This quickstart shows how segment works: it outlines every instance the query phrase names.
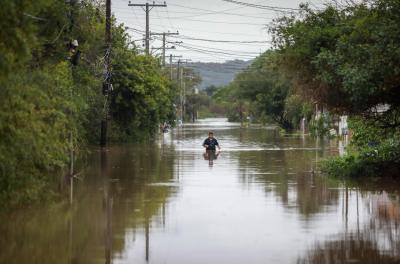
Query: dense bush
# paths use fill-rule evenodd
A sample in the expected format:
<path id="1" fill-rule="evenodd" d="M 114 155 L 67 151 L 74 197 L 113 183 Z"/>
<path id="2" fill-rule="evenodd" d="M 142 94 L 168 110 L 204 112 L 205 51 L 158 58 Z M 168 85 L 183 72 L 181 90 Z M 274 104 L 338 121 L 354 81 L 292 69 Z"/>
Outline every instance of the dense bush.
<path id="1" fill-rule="evenodd" d="M 367 0 L 353 3 L 340 7 L 329 5 L 320 10 L 314 10 L 303 4 L 299 15 L 285 16 L 277 19 L 271 29 L 274 36 L 274 43 L 277 51 L 281 69 L 292 80 L 293 88 L 298 94 L 311 99 L 327 108 L 332 113 L 349 115 L 353 117 L 351 124 L 352 142 L 345 156 L 326 162 L 323 167 L 329 174 L 355 176 L 396 174 L 399 170 L 399 156 L 400 102 L 398 94 L 399 90 L 400 66 L 399 54 L 400 18 L 400 2 L 396 0 Z M 313 123 L 314 131 L 326 132 L 326 124 L 330 122 L 322 119 Z"/>
<path id="2" fill-rule="evenodd" d="M 304 116 L 308 121 L 311 117 L 311 108 L 309 103 L 294 92 L 289 78 L 282 73 L 277 59 L 277 53 L 274 51 L 268 51 L 263 54 L 254 60 L 252 64 L 243 72 L 237 75 L 231 84 L 217 91 L 215 95 L 219 101 L 226 104 L 228 117 L 231 121 L 242 121 L 250 115 L 256 121 L 263 123 L 268 122 L 272 122 L 287 130 L 298 128 L 301 120 Z"/>
<path id="3" fill-rule="evenodd" d="M 70 162 L 68 152 L 72 150 L 78 154 L 91 144 L 98 144 L 100 125 L 104 103 L 102 88 L 105 50 L 104 46 L 105 10 L 101 1 L 61 1 L 51 0 L 27 1 L 4 0 L 0 12 L 0 81 L 2 85 L 0 92 L 0 200 L 5 207 L 23 205 L 44 199 L 52 193 L 50 183 L 59 177 L 66 165 Z M 139 131 L 145 135 L 153 133 L 160 122 L 174 119 L 173 102 L 176 96 L 175 88 L 164 76 L 160 67 L 152 58 L 140 55 L 128 45 L 124 26 L 112 25 L 114 51 L 111 55 L 115 70 L 113 77 L 115 92 L 110 95 L 113 99 L 110 111 L 112 115 L 111 125 L 116 127 L 111 134 L 115 139 L 126 140 Z M 78 39 L 81 56 L 78 65 L 72 65 L 69 44 L 74 39 Z"/>
<path id="4" fill-rule="evenodd" d="M 392 129 L 389 133 L 388 129 L 381 129 L 375 125 L 367 122 L 361 119 L 351 119 L 350 126 L 353 132 L 353 137 L 346 154 L 342 157 L 338 157 L 322 162 L 322 170 L 328 174 L 340 177 L 385 176 L 393 176 L 398 177 L 400 173 L 400 140 L 399 133 L 396 129 Z"/>

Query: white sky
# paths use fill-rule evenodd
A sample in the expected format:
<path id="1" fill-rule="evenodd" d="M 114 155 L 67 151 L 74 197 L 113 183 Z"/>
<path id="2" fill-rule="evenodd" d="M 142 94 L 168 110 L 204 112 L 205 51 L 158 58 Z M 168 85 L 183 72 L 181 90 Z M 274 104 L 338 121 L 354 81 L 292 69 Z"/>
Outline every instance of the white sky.
<path id="1" fill-rule="evenodd" d="M 170 44 L 166 46 L 176 46 L 176 50 L 167 50 L 167 58 L 170 53 L 177 55 L 182 55 L 184 59 L 189 59 L 193 61 L 212 62 L 223 62 L 227 60 L 239 59 L 248 60 L 267 50 L 270 46 L 267 42 L 261 43 L 229 43 L 213 42 L 187 39 L 187 37 L 199 39 L 233 41 L 267 41 L 271 39 L 265 26 L 280 14 L 274 11 L 239 5 L 221 0 L 166 0 L 167 7 L 155 7 L 150 13 L 150 31 L 156 33 L 179 31 L 180 36 L 171 36 L 167 38 L 168 42 L 183 41 L 180 45 Z M 145 11 L 140 7 L 128 7 L 128 0 L 112 0 L 112 10 L 119 23 L 123 23 L 127 26 L 141 31 L 145 30 Z M 289 8 L 297 8 L 303 0 L 237 0 L 242 2 Z M 143 33 L 129 30 L 133 40 L 140 40 L 135 43 L 142 45 Z M 162 47 L 162 42 L 156 39 L 151 41 L 150 47 Z M 130 0 L 133 4 L 145 4 L 147 0 Z M 311 0 L 315 6 L 321 6 L 322 0 Z M 164 1 L 155 1 L 160 5 Z M 154 51 L 156 55 L 162 51 Z"/>

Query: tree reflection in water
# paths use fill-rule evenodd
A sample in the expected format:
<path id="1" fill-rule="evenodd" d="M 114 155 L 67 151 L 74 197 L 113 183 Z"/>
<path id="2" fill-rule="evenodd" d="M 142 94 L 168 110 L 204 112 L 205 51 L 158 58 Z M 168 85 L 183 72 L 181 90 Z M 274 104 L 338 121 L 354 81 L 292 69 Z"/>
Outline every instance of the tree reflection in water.
<path id="1" fill-rule="evenodd" d="M 306 255 L 298 259 L 297 263 L 316 263 L 314 264 L 324 263 L 328 264 L 333 263 L 361 263 L 365 264 L 388 263 L 400 263 L 400 211 L 399 196 L 390 197 L 386 192 L 378 194 L 370 194 L 357 191 L 357 201 L 359 192 L 363 198 L 364 205 L 369 212 L 368 219 L 360 231 L 359 227 L 347 229 L 347 221 L 345 232 L 339 235 L 320 238 L 325 242 L 316 242 Z M 345 207 L 344 214 L 348 214 L 348 208 Z M 346 220 L 349 217 L 345 215 Z M 350 194 L 346 193 L 346 197 Z"/>
<path id="2" fill-rule="evenodd" d="M 112 147 L 104 152 L 94 150 L 88 161 L 89 166 L 81 173 L 82 181 L 75 182 L 74 191 L 74 203 L 41 208 L 27 208 L 0 217 L 0 263 L 14 264 L 29 263 L 51 264 L 58 263 L 111 263 L 113 258 L 120 256 L 124 250 L 127 242 L 126 237 L 130 237 L 131 241 L 135 241 L 135 233 L 143 231 L 148 234 L 149 228 L 165 223 L 165 206 L 178 190 L 174 185 L 158 185 L 158 183 L 168 183 L 174 181 L 174 152 L 168 148 L 164 150 L 169 155 L 163 155 L 158 147 L 153 148 L 136 146 L 122 148 Z M 149 259 L 148 246 L 142 250 L 146 252 Z"/>

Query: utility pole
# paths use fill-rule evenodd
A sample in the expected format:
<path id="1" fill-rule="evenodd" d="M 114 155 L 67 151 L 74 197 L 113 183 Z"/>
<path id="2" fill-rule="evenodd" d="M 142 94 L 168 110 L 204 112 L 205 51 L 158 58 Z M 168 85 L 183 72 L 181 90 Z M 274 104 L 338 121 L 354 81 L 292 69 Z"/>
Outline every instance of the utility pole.
<path id="1" fill-rule="evenodd" d="M 130 0 L 128 6 L 139 7 L 145 7 L 146 17 L 146 31 L 145 42 L 146 54 L 149 55 L 150 49 L 150 30 L 149 21 L 150 19 L 149 14 L 150 16 L 150 11 L 155 7 L 167 7 L 166 3 L 165 2 L 162 4 L 155 4 L 154 2 L 151 4 L 147 3 L 145 4 L 132 4 Z"/>
<path id="2" fill-rule="evenodd" d="M 184 102 L 183 85 L 183 68 L 178 67 L 178 72 L 180 79 L 179 83 L 180 91 L 180 98 L 181 114 L 181 119 L 183 123 L 184 115 Z M 179 65 L 181 63 L 177 64 Z M 180 60 L 178 61 L 181 62 Z"/>
<path id="3" fill-rule="evenodd" d="M 162 51 L 163 49 L 162 56 L 162 64 L 165 68 L 166 60 L 166 36 L 177 35 L 179 35 L 179 32 L 174 33 L 168 32 L 165 32 L 161 33 L 150 33 L 150 36 L 154 35 L 157 36 L 162 36 L 163 45 L 162 46 Z"/>
<path id="4" fill-rule="evenodd" d="M 103 111 L 103 115 L 101 123 L 101 127 L 100 146 L 105 147 L 107 143 L 107 139 L 108 117 L 108 96 L 111 90 L 111 47 L 112 43 L 111 26 L 111 0 L 106 0 L 106 19 L 105 38 L 106 48 L 107 46 L 105 57 L 105 77 L 103 82 L 103 86 L 102 88 L 105 99 Z"/>
<path id="5" fill-rule="evenodd" d="M 179 83 L 180 77 L 180 64 L 183 62 L 179 59 L 177 63 L 177 78 L 176 78 L 178 83 Z"/>
<path id="6" fill-rule="evenodd" d="M 181 118 L 182 122 L 183 122 L 185 110 L 186 96 L 186 83 L 184 80 L 184 68 L 179 65 L 183 63 L 187 63 L 191 60 L 189 59 L 187 59 L 183 61 L 181 60 L 178 61 L 178 80 L 180 91 L 180 102 L 181 114 Z"/>
<path id="7" fill-rule="evenodd" d="M 170 54 L 170 80 L 174 79 L 173 78 L 173 58 L 182 58 L 182 56 L 178 56 Z"/>
<path id="8" fill-rule="evenodd" d="M 153 50 L 162 50 L 162 63 L 161 61 L 162 66 L 165 66 L 165 51 L 168 50 L 176 49 L 175 46 L 169 47 L 162 46 L 164 47 L 160 47 L 158 48 L 152 47 L 152 53 L 151 53 L 153 56 Z"/>
<path id="9" fill-rule="evenodd" d="M 173 76 L 173 68 L 172 64 L 173 56 L 174 55 L 170 54 L 170 80 L 172 80 L 172 76 L 173 78 L 172 74 Z"/>
<path id="10" fill-rule="evenodd" d="M 179 59 L 177 63 L 177 74 L 176 79 L 179 86 L 179 108 L 181 113 L 180 118 L 181 118 L 181 122 L 183 122 L 182 101 L 182 79 L 183 73 L 181 72 L 180 63 L 181 65 L 181 60 Z"/>
<path id="11" fill-rule="evenodd" d="M 186 83 L 183 78 L 183 75 L 182 78 L 182 92 L 183 96 L 182 101 L 182 108 L 183 118 L 184 118 L 186 110 Z M 182 76 L 183 74 L 183 68 L 182 70 Z"/>
<path id="12" fill-rule="evenodd" d="M 70 143 L 69 150 L 69 172 L 70 194 L 70 204 L 72 205 L 73 201 L 73 197 L 74 189 L 73 191 L 74 183 L 74 161 L 75 157 L 74 148 L 74 135 L 72 129 L 69 134 L 69 145 Z M 70 3 L 70 11 L 69 15 L 70 23 L 69 32 L 70 36 L 72 36 L 73 30 L 75 23 L 74 17 L 75 13 L 76 0 L 71 0 Z M 71 55 L 72 46 L 73 41 L 72 40 L 69 46 L 69 52 Z M 73 97 L 73 90 L 72 86 L 70 91 L 71 101 Z M 72 77 L 73 75 L 73 69 L 74 69 L 72 61 L 73 61 L 72 56 L 71 56 L 70 61 L 72 64 Z M 74 47 L 74 55 L 76 52 L 76 48 L 78 47 Z M 71 219 L 70 225 L 72 226 L 72 221 Z M 72 228 L 69 229 L 72 230 Z"/>

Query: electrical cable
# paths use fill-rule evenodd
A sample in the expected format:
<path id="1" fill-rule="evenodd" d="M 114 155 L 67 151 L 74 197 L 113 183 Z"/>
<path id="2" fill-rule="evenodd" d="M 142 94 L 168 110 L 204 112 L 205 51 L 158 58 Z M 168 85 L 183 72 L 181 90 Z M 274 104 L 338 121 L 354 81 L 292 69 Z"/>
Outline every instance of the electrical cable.
<path id="1" fill-rule="evenodd" d="M 226 49 L 212 48 L 211 52 L 212 51 L 233 52 L 235 52 L 239 54 L 243 54 L 256 55 L 260 53 L 256 52 L 248 52 L 244 51 L 232 50 Z M 187 45 L 191 46 L 195 48 L 205 49 L 209 49 L 211 47 L 206 47 L 192 44 L 184 43 Z M 169 42 L 167 43 L 175 44 L 177 43 Z M 179 42 L 178 44 L 180 44 Z"/>
<path id="2" fill-rule="evenodd" d="M 185 35 L 179 35 L 175 36 L 170 36 L 173 38 L 184 39 L 198 41 L 210 42 L 223 43 L 235 43 L 252 44 L 267 43 L 271 43 L 271 41 L 266 41 L 268 40 L 263 41 L 253 40 L 246 41 L 234 40 L 219 40 L 209 39 L 197 38 Z M 134 30 L 134 31 L 138 32 L 143 33 L 144 31 L 137 29 L 129 27 L 128 29 Z"/>
<path id="3" fill-rule="evenodd" d="M 262 5 L 249 3 L 233 0 L 222 0 L 222 1 L 240 5 L 248 7 L 253 7 L 255 8 L 268 10 L 275 11 L 288 12 L 299 11 L 302 9 L 284 7 L 272 6 L 266 5 Z"/>
<path id="4" fill-rule="evenodd" d="M 184 39 L 191 40 L 207 42 L 224 43 L 239 43 L 250 44 L 267 43 L 271 43 L 271 41 L 263 41 L 253 40 L 249 41 L 231 40 L 219 40 L 209 39 L 197 38 L 184 35 L 180 35 L 178 36 L 174 36 L 174 38 Z"/>
<path id="5" fill-rule="evenodd" d="M 264 27 L 268 24 L 266 23 L 261 24 L 259 23 L 255 23 L 237 22 L 217 21 L 209 20 L 207 20 L 192 19 L 186 18 L 181 18 L 181 20 L 191 21 L 196 22 L 206 23 L 217 24 L 224 24 L 237 25 L 241 25 L 260 26 L 264 26 Z M 132 19 L 130 17 L 120 16 L 120 18 L 128 19 Z M 165 17 L 157 17 L 155 18 L 151 18 L 154 19 L 161 20 Z M 165 27 L 165 25 L 161 25 L 159 26 Z M 170 18 L 173 19 L 175 18 Z"/>

